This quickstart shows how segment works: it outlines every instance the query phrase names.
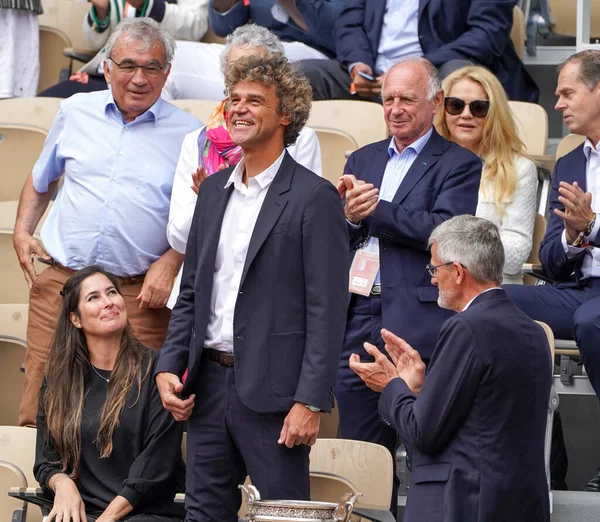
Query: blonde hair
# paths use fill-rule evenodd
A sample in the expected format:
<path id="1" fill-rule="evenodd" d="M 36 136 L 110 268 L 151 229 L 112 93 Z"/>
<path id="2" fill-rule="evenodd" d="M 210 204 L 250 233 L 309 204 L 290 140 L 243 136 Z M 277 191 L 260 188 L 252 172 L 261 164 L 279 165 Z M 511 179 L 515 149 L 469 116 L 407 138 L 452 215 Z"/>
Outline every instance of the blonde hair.
<path id="1" fill-rule="evenodd" d="M 524 144 L 518 136 L 516 126 L 503 88 L 496 76 L 487 69 L 477 66 L 469 66 L 456 70 L 443 80 L 443 90 L 447 97 L 455 84 L 466 79 L 476 82 L 484 89 L 490 102 L 490 108 L 484 125 L 480 148 L 480 155 L 484 162 L 480 187 L 480 193 L 485 194 L 486 187 L 492 187 L 494 203 L 503 216 L 505 203 L 511 200 L 515 192 L 518 180 L 516 165 L 516 158 L 520 156 L 527 157 Z M 452 140 L 446 121 L 446 114 L 444 110 L 437 112 L 434 121 L 435 127 L 440 134 L 447 139 Z"/>

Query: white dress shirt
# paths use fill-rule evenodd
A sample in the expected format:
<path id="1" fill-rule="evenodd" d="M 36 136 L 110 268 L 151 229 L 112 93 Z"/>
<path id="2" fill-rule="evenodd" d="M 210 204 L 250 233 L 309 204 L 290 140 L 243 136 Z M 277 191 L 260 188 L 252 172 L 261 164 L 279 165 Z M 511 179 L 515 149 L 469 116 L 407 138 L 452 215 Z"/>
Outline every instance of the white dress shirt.
<path id="1" fill-rule="evenodd" d="M 583 150 L 587 160 L 586 173 L 586 191 L 592 194 L 592 208 L 597 207 L 597 202 L 600 201 L 600 169 L 600 141 L 595 148 L 589 139 L 590 138 L 586 138 Z M 600 248 L 590 247 L 585 247 L 586 253 L 581 268 L 582 276 L 583 280 L 592 277 L 600 277 Z M 574 257 L 581 253 L 581 248 L 572 246 L 567 244 L 565 231 L 562 232 L 562 244 L 568 258 Z M 600 226 L 600 217 L 596 212 L 596 222 L 591 234 L 585 239 L 596 242 Z"/>
<path id="2" fill-rule="evenodd" d="M 243 270 L 250 242 L 259 213 L 270 185 L 278 172 L 285 154 L 285 150 L 272 165 L 258 175 L 248 179 L 248 186 L 244 185 L 242 180 L 245 168 L 243 160 L 236 166 L 225 185 L 227 189 L 232 183 L 234 187 L 225 211 L 217 250 L 211 300 L 211 313 L 207 328 L 204 346 L 226 352 L 233 352 L 233 328 L 234 312 Z"/>

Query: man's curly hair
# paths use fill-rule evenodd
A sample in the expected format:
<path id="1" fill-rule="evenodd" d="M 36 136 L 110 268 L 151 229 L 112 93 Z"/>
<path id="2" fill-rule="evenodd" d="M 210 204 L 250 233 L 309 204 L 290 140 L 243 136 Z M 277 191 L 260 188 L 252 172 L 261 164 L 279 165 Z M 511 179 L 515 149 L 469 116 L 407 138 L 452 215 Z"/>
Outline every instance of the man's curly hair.
<path id="1" fill-rule="evenodd" d="M 253 82 L 274 86 L 279 100 L 278 112 L 289 120 L 290 124 L 286 126 L 284 134 L 284 144 L 286 148 L 295 143 L 301 130 L 308 119 L 310 112 L 312 97 L 312 89 L 309 82 L 297 65 L 290 63 L 280 52 L 266 56 L 258 55 L 245 56 L 229 64 L 225 76 L 225 81 L 229 94 L 237 83 L 244 82 Z"/>

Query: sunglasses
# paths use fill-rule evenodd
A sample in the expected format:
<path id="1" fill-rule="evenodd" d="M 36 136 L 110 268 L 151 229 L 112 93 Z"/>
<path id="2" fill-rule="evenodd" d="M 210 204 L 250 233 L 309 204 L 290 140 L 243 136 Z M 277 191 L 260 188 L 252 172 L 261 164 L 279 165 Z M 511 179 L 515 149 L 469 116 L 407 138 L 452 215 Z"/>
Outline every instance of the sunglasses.
<path id="1" fill-rule="evenodd" d="M 460 98 L 452 97 L 446 97 L 444 100 L 444 107 L 447 113 L 454 116 L 461 114 L 465 108 L 466 102 Z M 472 116 L 479 118 L 485 118 L 489 112 L 490 104 L 490 100 L 473 100 L 468 104 Z"/>

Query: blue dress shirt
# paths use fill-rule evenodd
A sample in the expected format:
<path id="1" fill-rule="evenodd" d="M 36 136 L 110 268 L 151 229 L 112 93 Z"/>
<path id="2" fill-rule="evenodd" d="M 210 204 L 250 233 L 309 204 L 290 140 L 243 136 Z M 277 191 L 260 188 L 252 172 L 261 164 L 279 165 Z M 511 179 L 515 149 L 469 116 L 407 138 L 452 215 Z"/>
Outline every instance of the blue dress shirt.
<path id="1" fill-rule="evenodd" d="M 109 91 L 98 92 L 77 94 L 63 101 L 45 142 L 43 150 L 32 171 L 33 187 L 40 193 L 47 193 L 50 183 L 66 174 L 53 206 L 41 230 L 41 239 L 48 253 L 59 263 L 74 270 L 96 263 L 118 276 L 130 276 L 144 274 L 152 263 L 169 249 L 166 232 L 173 179 L 184 135 L 202 126 L 198 119 L 161 99 L 131 123 L 125 122 Z"/>
<path id="2" fill-rule="evenodd" d="M 387 0 L 385 12 L 375 67 L 375 75 L 383 74 L 400 59 L 410 56 L 422 56 L 423 52 L 419 41 L 418 26 L 419 0 Z"/>
<path id="3" fill-rule="evenodd" d="M 432 128 L 427 133 L 408 146 L 400 153 L 397 148 L 393 136 L 388 147 L 388 161 L 384 173 L 379 193 L 379 200 L 391 202 L 399 188 L 401 183 L 405 177 L 413 163 L 425 146 L 432 134 Z M 365 251 L 371 252 L 379 254 L 379 239 L 370 235 L 364 247 Z M 373 284 L 380 284 L 380 272 L 379 270 Z"/>

